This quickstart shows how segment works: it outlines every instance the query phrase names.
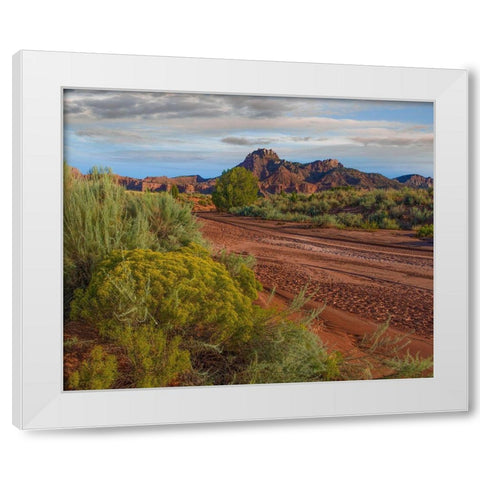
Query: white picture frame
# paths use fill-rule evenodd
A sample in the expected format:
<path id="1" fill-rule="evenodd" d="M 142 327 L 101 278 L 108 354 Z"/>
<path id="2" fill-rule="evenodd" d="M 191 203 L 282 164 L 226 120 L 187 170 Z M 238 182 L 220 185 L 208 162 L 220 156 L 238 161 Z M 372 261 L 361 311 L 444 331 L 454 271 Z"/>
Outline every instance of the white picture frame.
<path id="1" fill-rule="evenodd" d="M 468 208 L 467 73 L 463 70 L 432 69 L 165 57 L 28 51 L 20 51 L 13 57 L 13 170 L 14 174 L 13 283 L 13 423 L 20 429 L 41 429 L 280 419 L 335 416 L 464 411 L 468 410 L 468 284 L 467 230 Z M 434 374 L 432 378 L 375 380 L 285 384 L 223 386 L 63 392 L 62 287 L 62 88 L 76 88 L 161 91 L 392 100 L 431 101 L 435 106 L 435 174 L 434 337 Z"/>

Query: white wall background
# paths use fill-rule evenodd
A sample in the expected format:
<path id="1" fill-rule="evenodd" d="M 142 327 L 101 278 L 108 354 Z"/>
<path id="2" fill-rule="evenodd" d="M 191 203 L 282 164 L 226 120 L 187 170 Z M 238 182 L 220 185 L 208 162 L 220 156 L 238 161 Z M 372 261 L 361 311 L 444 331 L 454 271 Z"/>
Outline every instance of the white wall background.
<path id="1" fill-rule="evenodd" d="M 480 74 L 478 21 L 473 1 L 435 2 L 405 0 L 401 2 L 359 1 L 242 1 L 102 1 L 83 0 L 79 2 L 18 0 L 3 3 L 0 24 L 0 55 L 1 189 L 1 281 L 0 361 L 2 392 L 0 407 L 1 475 L 5 478 L 189 478 L 390 478 L 475 478 L 478 473 L 479 414 L 477 409 L 478 387 L 478 357 L 474 351 L 478 341 L 478 310 L 474 301 L 479 292 L 477 281 L 478 259 L 476 250 L 479 197 L 474 188 L 480 181 L 477 160 L 478 79 Z M 471 412 L 467 414 L 407 416 L 166 427 L 57 432 L 20 432 L 10 425 L 11 311 L 10 251 L 11 191 L 11 55 L 20 49 L 33 49 L 302 61 L 340 63 L 466 68 L 470 70 L 470 96 L 471 274 Z"/>

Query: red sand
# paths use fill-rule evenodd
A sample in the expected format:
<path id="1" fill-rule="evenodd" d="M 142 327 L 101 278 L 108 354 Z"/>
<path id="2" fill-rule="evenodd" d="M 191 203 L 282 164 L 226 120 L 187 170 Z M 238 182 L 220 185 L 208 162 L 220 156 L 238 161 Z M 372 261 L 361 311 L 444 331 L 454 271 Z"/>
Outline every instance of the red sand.
<path id="1" fill-rule="evenodd" d="M 407 348 L 413 354 L 419 352 L 422 357 L 433 355 L 433 243 L 416 239 L 413 231 L 362 231 L 314 228 L 308 225 L 289 222 L 268 221 L 211 212 L 198 214 L 204 235 L 212 243 L 215 250 L 225 249 L 230 252 L 253 255 L 257 258 L 256 275 L 267 291 L 276 288 L 275 301 L 284 304 L 296 295 L 301 288 L 308 284 L 308 293 L 314 296 L 308 306 L 315 307 L 326 304 L 326 308 L 312 327 L 328 348 L 354 355 L 362 338 L 376 330 L 379 324 L 390 318 L 389 336 L 406 336 L 410 342 Z M 266 299 L 264 294 L 259 301 Z"/>

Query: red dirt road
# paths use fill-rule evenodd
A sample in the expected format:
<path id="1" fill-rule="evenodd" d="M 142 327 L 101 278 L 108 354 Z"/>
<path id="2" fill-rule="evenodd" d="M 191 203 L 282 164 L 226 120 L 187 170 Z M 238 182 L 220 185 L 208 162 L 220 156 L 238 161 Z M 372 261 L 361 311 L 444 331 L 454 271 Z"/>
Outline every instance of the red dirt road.
<path id="1" fill-rule="evenodd" d="M 326 303 L 326 308 L 314 329 L 331 348 L 350 352 L 364 335 L 373 332 L 379 324 L 390 318 L 390 331 L 393 335 L 407 333 L 411 342 L 408 347 L 411 353 L 420 352 L 421 356 L 433 355 L 433 246 L 431 242 L 420 241 L 410 231 L 355 231 L 314 228 L 304 224 L 262 220 L 212 212 L 197 213 L 202 225 L 203 234 L 212 243 L 215 250 L 225 249 L 230 252 L 254 255 L 257 259 L 256 274 L 267 291 L 276 288 L 277 301 L 292 299 L 305 284 L 313 298 L 312 307 Z"/>

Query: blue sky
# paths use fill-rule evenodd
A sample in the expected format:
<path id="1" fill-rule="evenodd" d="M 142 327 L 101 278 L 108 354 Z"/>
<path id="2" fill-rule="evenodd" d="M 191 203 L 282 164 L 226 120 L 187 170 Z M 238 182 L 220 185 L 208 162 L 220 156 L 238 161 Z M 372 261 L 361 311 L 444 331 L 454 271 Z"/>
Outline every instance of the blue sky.
<path id="1" fill-rule="evenodd" d="M 257 148 L 275 149 L 280 158 L 292 161 L 307 162 L 335 157 L 346 166 L 369 172 L 378 172 L 390 177 L 413 173 L 433 177 L 433 103 L 400 102 L 282 97 L 266 97 L 179 93 L 75 90 L 64 90 L 64 154 L 68 163 L 86 173 L 92 166 L 109 166 L 115 173 L 139 178 L 164 175 L 170 176 L 198 174 L 206 178 L 213 177 L 243 161 L 246 155 Z"/>

